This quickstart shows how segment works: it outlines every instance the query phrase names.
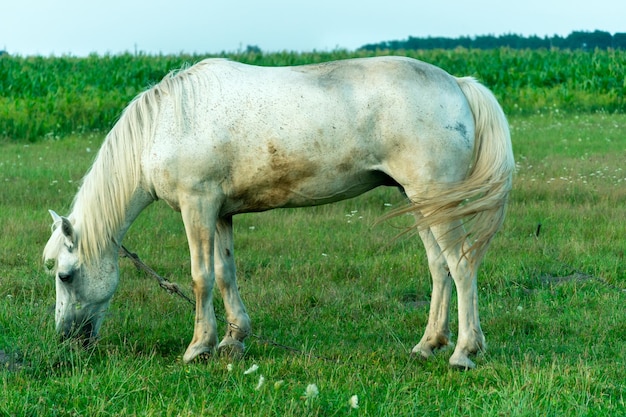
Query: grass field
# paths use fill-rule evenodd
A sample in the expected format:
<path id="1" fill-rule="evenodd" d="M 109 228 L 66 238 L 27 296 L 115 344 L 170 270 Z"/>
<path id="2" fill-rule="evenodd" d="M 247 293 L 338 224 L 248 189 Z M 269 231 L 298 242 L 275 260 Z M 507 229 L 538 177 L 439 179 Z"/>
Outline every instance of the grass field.
<path id="1" fill-rule="evenodd" d="M 624 269 L 626 246 L 626 140 L 626 115 L 554 113 L 510 119 L 518 168 L 506 223 L 492 244 L 479 275 L 481 319 L 490 350 L 477 358 L 477 369 L 468 373 L 451 370 L 447 362 L 450 352 L 441 352 L 428 363 L 411 359 L 407 353 L 420 338 L 427 319 L 430 284 L 424 252 L 418 239 L 391 241 L 405 222 L 403 218 L 372 227 L 377 218 L 404 202 L 394 189 L 379 189 L 356 199 L 321 207 L 243 215 L 235 218 L 237 262 L 241 291 L 253 321 L 255 337 L 249 338 L 244 358 L 234 363 L 224 356 L 185 366 L 180 358 L 192 335 L 193 311 L 184 301 L 167 294 L 127 260 L 122 260 L 122 280 L 96 347 L 87 351 L 68 343 L 59 343 L 53 329 L 54 282 L 42 271 L 41 252 L 49 236 L 49 208 L 64 214 L 103 137 L 88 135 L 29 143 L 0 144 L 0 222 L 2 229 L 0 250 L 0 415 L 31 416 L 83 416 L 133 415 L 142 416 L 233 415 L 247 416 L 358 415 L 571 416 L 626 415 L 626 273 Z M 160 273 L 189 290 L 189 256 L 179 215 L 160 203 L 147 209 L 129 231 L 124 244 Z M 297 352 L 266 344 L 266 339 L 294 348 Z M 218 315 L 223 313 L 220 301 L 216 302 Z M 255 364 L 256 372 L 244 374 Z"/>

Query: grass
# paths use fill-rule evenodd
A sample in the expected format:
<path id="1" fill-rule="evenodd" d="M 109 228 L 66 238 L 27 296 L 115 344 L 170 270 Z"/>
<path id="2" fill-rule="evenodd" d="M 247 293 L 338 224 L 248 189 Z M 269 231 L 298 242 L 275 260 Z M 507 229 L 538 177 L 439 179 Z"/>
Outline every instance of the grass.
<path id="1" fill-rule="evenodd" d="M 234 363 L 224 356 L 185 366 L 180 359 L 192 335 L 193 313 L 188 303 L 167 294 L 126 260 L 122 260 L 122 281 L 105 322 L 100 341 L 91 351 L 58 341 L 53 329 L 54 282 L 42 271 L 41 252 L 49 236 L 49 208 L 66 214 L 81 177 L 89 166 L 102 137 L 94 135 L 24 144 L 6 142 L 0 145 L 0 221 L 3 236 L 0 245 L 0 371 L 0 415 L 32 416 L 109 415 L 165 416 L 218 415 L 292 416 L 297 415 L 353 415 L 576 416 L 625 414 L 626 324 L 624 320 L 626 229 L 625 115 L 565 114 L 555 112 L 510 119 L 518 168 L 506 223 L 492 244 L 479 275 L 481 319 L 490 349 L 477 359 L 477 370 L 461 373 L 448 368 L 449 350 L 424 363 L 410 359 L 408 353 L 421 336 L 427 318 L 430 285 L 424 252 L 418 239 L 403 239 L 390 243 L 407 219 L 401 218 L 373 227 L 375 220 L 403 201 L 393 189 L 378 189 L 359 198 L 328 206 L 243 215 L 235 218 L 237 263 L 241 292 L 253 321 L 255 337 L 249 339 L 244 358 Z M 124 244 L 161 274 L 189 289 L 189 257 L 180 216 L 161 203 L 148 207 L 129 231 Z M 299 354 L 263 342 L 268 339 L 300 350 Z M 306 398 L 307 385 L 315 383 L 320 395 Z M 357 394 L 360 408 L 350 408 L 349 399 Z M 244 374 L 254 363 L 260 368 L 254 373 Z M 216 303 L 218 315 L 223 313 L 220 301 Z M 257 389 L 261 374 L 266 382 Z"/>

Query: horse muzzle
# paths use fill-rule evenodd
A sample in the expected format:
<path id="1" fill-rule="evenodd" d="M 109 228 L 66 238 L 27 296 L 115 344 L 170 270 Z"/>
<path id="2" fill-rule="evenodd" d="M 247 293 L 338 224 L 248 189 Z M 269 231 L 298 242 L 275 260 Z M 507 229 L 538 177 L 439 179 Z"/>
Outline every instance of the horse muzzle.
<path id="1" fill-rule="evenodd" d="M 78 340 L 83 346 L 87 347 L 93 344 L 97 339 L 98 330 L 102 321 L 101 315 L 96 315 L 85 312 L 68 311 L 64 311 L 57 309 L 55 318 L 56 324 L 56 330 L 62 341 L 69 340 Z"/>

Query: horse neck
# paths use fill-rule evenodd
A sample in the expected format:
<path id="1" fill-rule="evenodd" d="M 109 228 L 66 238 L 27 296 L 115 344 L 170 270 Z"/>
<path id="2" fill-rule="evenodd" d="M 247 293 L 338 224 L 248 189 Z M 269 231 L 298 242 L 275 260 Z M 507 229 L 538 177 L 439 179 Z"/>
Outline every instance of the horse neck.
<path id="1" fill-rule="evenodd" d="M 142 135 L 130 129 L 128 117 L 123 117 L 106 138 L 93 165 L 84 179 L 82 185 L 73 202 L 72 215 L 80 234 L 78 246 L 81 259 L 88 263 L 97 259 L 114 241 L 120 242 L 131 224 L 142 210 L 152 201 L 149 194 L 142 189 L 141 155 L 143 148 Z"/>
<path id="2" fill-rule="evenodd" d="M 141 188 L 138 188 L 133 194 L 127 208 L 124 220 L 117 232 L 115 236 L 115 240 L 119 246 L 121 243 L 126 233 L 139 214 L 150 204 L 154 201 L 153 196 L 149 193 Z"/>
<path id="3" fill-rule="evenodd" d="M 79 249 L 82 259 L 88 263 L 112 251 L 116 252 L 129 228 L 138 216 L 153 200 L 152 196 L 141 188 L 137 188 L 130 197 L 121 217 L 115 222 L 106 216 L 116 217 L 97 209 L 102 206 L 91 204 L 91 210 L 76 206 L 70 215 L 70 219 L 75 223 L 75 227 L 79 232 Z M 101 198 L 95 198 L 96 202 Z"/>

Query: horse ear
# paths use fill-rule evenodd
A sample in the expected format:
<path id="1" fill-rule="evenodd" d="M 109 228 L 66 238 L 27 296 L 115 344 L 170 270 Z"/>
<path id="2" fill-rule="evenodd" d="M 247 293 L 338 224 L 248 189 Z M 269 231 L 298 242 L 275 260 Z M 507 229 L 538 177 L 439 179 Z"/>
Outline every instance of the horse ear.
<path id="1" fill-rule="evenodd" d="M 72 225 L 70 221 L 67 217 L 62 217 L 62 231 L 65 237 L 69 239 L 73 244 L 74 241 L 74 230 Z"/>
<path id="2" fill-rule="evenodd" d="M 54 223 L 61 222 L 62 220 L 61 216 L 59 216 L 56 212 L 52 210 L 48 210 L 50 214 L 52 217 Z"/>
<path id="3" fill-rule="evenodd" d="M 61 230 L 66 239 L 66 245 L 71 249 L 74 245 L 74 230 L 70 220 L 66 217 L 59 216 L 57 213 L 52 210 L 49 210 L 55 224 L 59 222 L 61 223 Z"/>

